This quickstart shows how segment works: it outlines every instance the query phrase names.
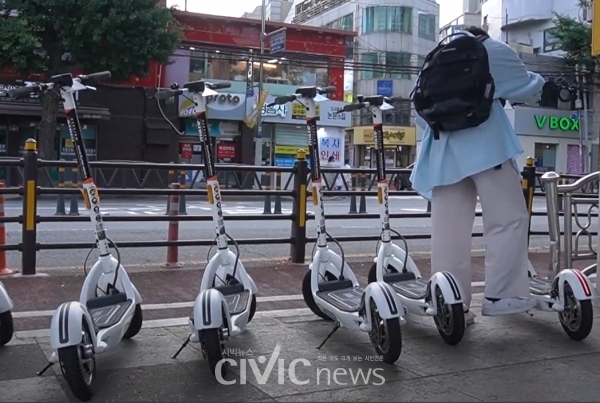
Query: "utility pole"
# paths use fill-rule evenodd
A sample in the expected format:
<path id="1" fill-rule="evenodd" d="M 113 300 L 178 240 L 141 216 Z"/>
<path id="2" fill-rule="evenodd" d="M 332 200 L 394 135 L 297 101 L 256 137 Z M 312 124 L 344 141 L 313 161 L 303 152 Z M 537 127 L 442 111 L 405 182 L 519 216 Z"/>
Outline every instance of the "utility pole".
<path id="1" fill-rule="evenodd" d="M 266 34 L 266 0 L 262 0 L 261 13 L 260 51 L 258 92 L 257 97 L 257 103 L 256 107 L 259 108 L 256 122 L 257 132 L 255 139 L 255 165 L 261 165 L 263 144 L 262 131 L 262 106 L 260 102 L 263 90 L 264 72 L 264 63 L 265 45 L 266 39 L 273 35 L 288 30 L 284 27 Z"/>
<path id="2" fill-rule="evenodd" d="M 582 125 L 584 119 L 582 111 L 583 107 L 582 97 L 581 72 L 580 65 L 576 64 L 575 68 L 576 86 L 576 91 L 577 97 L 575 103 L 575 107 L 578 111 L 579 127 L 579 147 L 580 161 L 582 173 L 586 174 L 586 166 L 587 158 L 585 150 L 584 152 L 586 146 L 584 140 L 584 135 Z"/>

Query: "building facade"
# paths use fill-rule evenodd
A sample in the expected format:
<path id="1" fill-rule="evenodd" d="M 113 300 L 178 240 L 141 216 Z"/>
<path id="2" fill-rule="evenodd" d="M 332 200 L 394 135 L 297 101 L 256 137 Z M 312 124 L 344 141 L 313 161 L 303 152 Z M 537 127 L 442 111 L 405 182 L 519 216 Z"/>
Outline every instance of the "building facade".
<path id="1" fill-rule="evenodd" d="M 422 65 L 425 55 L 434 48 L 438 40 L 439 14 L 439 6 L 436 2 L 427 0 L 398 0 L 392 5 L 388 2 L 381 0 L 358 1 L 340 0 L 296 0 L 286 20 L 288 22 L 312 26 L 327 27 L 356 32 L 354 59 L 346 61 L 348 67 L 345 90 L 350 93 L 369 95 L 374 94 L 404 98 L 394 105 L 395 109 L 384 116 L 384 126 L 393 127 L 395 131 L 414 132 L 411 121 L 411 105 L 409 98 L 419 69 Z M 351 143 L 349 150 L 353 166 L 370 165 L 370 153 L 365 152 L 367 145 Z M 404 152 L 394 152 L 392 166 L 405 166 L 413 161 L 403 157 L 415 154 L 407 148 L 414 145 L 404 146 Z M 366 111 L 355 118 L 355 125 L 359 127 L 372 125 L 372 116 Z M 352 141 L 361 138 L 352 134 Z"/>

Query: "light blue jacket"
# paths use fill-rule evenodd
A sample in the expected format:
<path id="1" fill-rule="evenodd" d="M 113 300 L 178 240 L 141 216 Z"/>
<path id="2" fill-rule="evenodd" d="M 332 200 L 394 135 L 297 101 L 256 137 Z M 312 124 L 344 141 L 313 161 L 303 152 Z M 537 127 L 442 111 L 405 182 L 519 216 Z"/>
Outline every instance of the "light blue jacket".
<path id="1" fill-rule="evenodd" d="M 483 43 L 488 52 L 490 71 L 495 83 L 495 98 L 490 117 L 486 122 L 476 127 L 449 133 L 441 132 L 438 140 L 434 140 L 432 132 L 423 119 L 417 115 L 416 123 L 424 132 L 415 167 L 411 175 L 413 189 L 430 201 L 433 187 L 454 184 L 466 178 L 511 160 L 516 168 L 515 158 L 522 154 L 523 150 L 512 126 L 498 98 L 520 103 L 533 104 L 539 100 L 545 80 L 538 74 L 529 72 L 514 50 L 503 42 L 487 39 Z"/>

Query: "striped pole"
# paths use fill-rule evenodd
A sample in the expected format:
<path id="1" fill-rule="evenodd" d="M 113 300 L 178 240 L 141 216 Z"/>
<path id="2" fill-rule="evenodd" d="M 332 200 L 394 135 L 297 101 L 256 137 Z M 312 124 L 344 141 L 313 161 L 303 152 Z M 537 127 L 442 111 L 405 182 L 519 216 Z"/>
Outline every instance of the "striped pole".
<path id="1" fill-rule="evenodd" d="M 7 268 L 6 251 L 2 250 L 0 253 L 0 275 L 8 275 L 13 273 L 13 271 Z M 5 223 L 0 221 L 0 245 L 6 245 L 6 238 Z M 5 199 L 3 194 L 0 194 L 0 218 L 5 218 L 5 208 L 4 210 Z M 0 182 L 0 188 L 4 188 L 5 184 L 2 182 Z"/>

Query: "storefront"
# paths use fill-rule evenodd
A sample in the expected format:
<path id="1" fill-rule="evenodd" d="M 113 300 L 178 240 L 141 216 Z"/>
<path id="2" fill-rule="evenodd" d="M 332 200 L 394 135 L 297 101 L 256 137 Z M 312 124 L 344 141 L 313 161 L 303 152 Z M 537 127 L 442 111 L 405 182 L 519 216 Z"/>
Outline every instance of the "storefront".
<path id="1" fill-rule="evenodd" d="M 207 112 L 211 142 L 215 151 L 217 162 L 232 163 L 240 162 L 240 135 L 241 129 L 240 125 L 244 118 L 246 107 L 244 94 L 220 93 L 216 95 L 207 97 Z M 185 129 L 180 137 L 180 162 L 202 164 L 202 154 L 199 141 L 197 122 L 194 116 L 195 107 L 190 99 L 179 96 L 179 116 L 185 119 Z"/>
<path id="2" fill-rule="evenodd" d="M 572 111 L 544 108 L 522 107 L 518 106 L 511 110 L 506 110 L 508 116 L 514 123 L 514 127 L 525 153 L 518 158 L 518 165 L 523 166 L 528 156 L 534 157 L 537 171 L 555 171 L 561 173 L 579 174 L 583 172 L 582 158 L 588 158 L 588 151 L 585 146 L 580 148 L 580 130 L 584 129 L 579 120 L 577 111 Z M 588 138 L 592 140 L 592 121 L 590 116 L 588 122 L 589 131 Z M 593 171 L 598 167 L 592 167 Z M 584 139 L 585 134 L 581 134 Z"/>
<path id="3" fill-rule="evenodd" d="M 401 168 L 406 167 L 412 163 L 416 157 L 416 134 L 415 127 L 393 126 L 384 126 L 384 135 L 385 159 L 386 167 L 393 168 Z M 361 166 L 372 167 L 375 163 L 375 158 L 373 154 L 374 135 L 372 126 L 360 126 L 353 129 L 352 134 L 354 158 L 354 166 Z"/>
<path id="4" fill-rule="evenodd" d="M 268 108 L 264 107 L 262 113 L 262 122 L 263 144 L 262 157 L 263 165 L 292 166 L 296 158 L 297 151 L 302 148 L 308 151 L 308 137 L 305 123 L 306 115 L 306 108 L 297 101 L 291 104 L 276 106 Z M 318 104 L 316 110 L 318 118 L 318 138 L 321 164 L 326 165 L 330 157 L 334 158 L 333 166 L 343 166 L 345 159 L 345 129 L 351 126 L 351 115 L 347 112 L 335 114 L 345 106 L 345 102 L 328 100 Z M 266 104 L 271 103 L 275 96 L 268 96 Z"/>

